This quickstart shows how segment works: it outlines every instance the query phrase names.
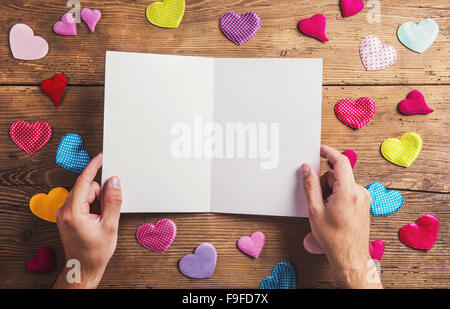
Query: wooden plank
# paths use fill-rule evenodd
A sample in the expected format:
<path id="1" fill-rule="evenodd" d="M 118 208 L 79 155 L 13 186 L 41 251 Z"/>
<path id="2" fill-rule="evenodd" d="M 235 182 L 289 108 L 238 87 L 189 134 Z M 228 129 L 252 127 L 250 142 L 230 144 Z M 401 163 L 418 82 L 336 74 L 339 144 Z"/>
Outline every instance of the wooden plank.
<path id="1" fill-rule="evenodd" d="M 436 112 L 426 115 L 404 116 L 396 111 L 397 105 L 414 87 L 396 86 L 363 87 L 357 86 L 326 86 L 323 90 L 322 142 L 342 150 L 350 148 L 356 150 L 359 156 L 355 169 L 356 180 L 363 185 L 375 181 L 379 181 L 392 188 L 428 191 L 449 192 L 449 158 L 450 146 L 447 142 L 449 115 L 447 111 L 449 86 L 422 86 L 418 88 L 424 93 L 428 103 Z M 64 170 L 55 164 L 55 155 L 58 144 L 63 135 L 70 132 L 75 132 L 81 135 L 85 142 L 85 149 L 93 155 L 101 151 L 103 137 L 103 87 L 69 87 L 65 95 L 62 105 L 56 110 L 50 101 L 36 86 L 24 87 L 0 86 L 0 112 L 2 119 L 0 126 L 0 164 L 0 185 L 27 185 L 49 187 L 60 186 L 71 187 L 77 175 Z M 16 146 L 9 137 L 8 132 L 10 125 L 17 120 L 33 121 L 42 120 L 48 121 L 54 129 L 53 139 L 42 149 L 34 154 L 28 155 Z M 379 151 L 381 143 L 389 137 L 399 137 L 406 132 L 416 132 L 422 136 L 424 143 L 423 149 L 418 158 L 408 169 L 391 164 L 382 157 Z M 361 96 L 370 96 L 375 100 L 377 107 L 375 116 L 367 126 L 357 131 L 346 126 L 339 121 L 334 114 L 334 104 L 341 98 L 357 98 Z M 322 162 L 323 171 L 327 166 L 326 162 Z"/>
<path id="2" fill-rule="evenodd" d="M 337 287 L 325 256 L 310 255 L 302 248 L 302 239 L 309 230 L 307 219 L 213 214 L 168 214 L 177 223 L 178 234 L 171 248 L 164 254 L 159 254 L 148 251 L 136 242 L 135 231 L 142 223 L 153 223 L 168 215 L 164 214 L 123 214 L 121 218 L 118 245 L 101 284 L 103 288 L 258 288 L 260 282 L 265 276 L 269 275 L 274 264 L 280 261 L 288 261 L 294 264 L 297 272 L 297 288 L 326 288 Z M 405 195 L 406 204 L 400 212 L 387 217 L 372 218 L 371 229 L 371 240 L 382 239 L 387 245 L 381 264 L 383 285 L 388 288 L 450 288 L 450 252 L 448 248 L 450 213 L 448 209 L 449 195 L 414 192 L 401 192 Z M 60 243 L 56 225 L 43 221 L 31 214 L 27 206 L 29 197 L 41 191 L 37 188 L 27 186 L 13 187 L 0 186 L 0 273 L 2 277 L 0 288 L 50 288 L 64 265 L 64 253 Z M 434 247 L 427 252 L 408 248 L 398 240 L 397 233 L 400 227 L 415 220 L 425 213 L 433 213 L 440 219 L 441 225 L 439 237 Z M 178 261 L 183 255 L 191 253 L 196 246 L 203 242 L 211 242 L 218 250 L 218 264 L 212 279 L 196 280 L 185 278 L 178 270 Z M 25 268 L 27 262 L 41 246 L 49 246 L 56 250 L 58 271 L 44 275 L 30 274 Z M 250 234 L 257 230 L 263 231 L 268 239 L 260 257 L 255 260 L 240 253 L 236 247 L 236 241 L 241 236 Z"/>
<path id="3" fill-rule="evenodd" d="M 368 23 L 368 17 L 371 13 L 369 8 L 352 17 L 344 19 L 340 12 L 339 1 L 329 0 L 319 2 L 311 0 L 248 1 L 240 0 L 226 3 L 218 0 L 187 1 L 185 16 L 179 28 L 174 30 L 162 29 L 152 25 L 146 20 L 145 11 L 151 1 L 145 0 L 136 1 L 126 0 L 106 1 L 98 0 L 82 1 L 83 6 L 102 10 L 103 17 L 94 34 L 90 33 L 84 22 L 78 26 L 78 37 L 64 37 L 53 33 L 52 26 L 68 10 L 65 5 L 66 1 L 57 0 L 33 1 L 3 0 L 0 4 L 0 28 L 4 39 L 0 41 L 0 57 L 2 65 L 0 84 L 36 84 L 58 72 L 65 72 L 71 84 L 103 84 L 105 50 L 112 50 L 220 57 L 313 57 L 324 58 L 324 84 L 450 84 L 449 70 L 450 56 L 448 52 L 449 41 L 448 24 L 450 16 L 448 3 L 424 0 L 419 3 L 381 2 L 381 23 Z M 50 52 L 44 59 L 31 62 L 12 59 L 8 41 L 9 30 L 14 24 L 22 22 L 29 24 L 37 34 L 47 39 L 50 45 Z M 255 37 L 244 45 L 237 47 L 223 36 L 218 27 L 218 19 L 224 13 L 231 10 L 240 13 L 255 11 L 262 17 L 262 27 Z M 396 32 L 399 25 L 407 21 L 418 21 L 430 17 L 434 18 L 440 26 L 441 32 L 436 41 L 424 54 L 418 54 L 404 47 L 397 39 Z M 393 67 L 377 72 L 366 72 L 359 57 L 359 45 L 363 37 L 376 34 L 384 43 L 394 46 L 398 52 L 398 61 Z M 328 18 L 327 33 L 331 41 L 323 43 L 299 33 L 296 27 L 300 19 L 309 17 L 317 13 L 322 13 Z"/>

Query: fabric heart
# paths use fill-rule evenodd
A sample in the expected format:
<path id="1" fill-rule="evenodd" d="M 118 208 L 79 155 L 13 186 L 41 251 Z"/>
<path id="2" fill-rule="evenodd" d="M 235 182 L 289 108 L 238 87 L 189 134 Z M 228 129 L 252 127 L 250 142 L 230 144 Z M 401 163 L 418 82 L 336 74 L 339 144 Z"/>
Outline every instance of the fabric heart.
<path id="1" fill-rule="evenodd" d="M 439 220 L 434 216 L 430 214 L 427 214 L 418 219 L 415 223 L 411 223 L 404 226 L 400 229 L 399 234 L 399 239 L 405 244 L 413 248 L 419 249 L 428 250 L 432 248 L 438 236 L 439 230 Z"/>
<path id="2" fill-rule="evenodd" d="M 350 99 L 342 99 L 336 103 L 335 108 L 335 113 L 339 120 L 348 126 L 355 129 L 359 129 L 366 125 L 370 121 L 374 115 L 376 107 L 374 102 L 371 98 L 367 97 L 362 97 L 354 101 Z"/>
<path id="3" fill-rule="evenodd" d="M 313 18 L 303 19 L 300 21 L 298 26 L 300 31 L 307 35 L 314 37 L 320 40 L 327 43 L 328 39 L 325 32 L 326 24 L 326 17 L 321 14 L 317 14 L 313 16 L 311 17 Z"/>
<path id="4" fill-rule="evenodd" d="M 404 198 L 400 192 L 393 190 L 387 190 L 385 186 L 378 182 L 371 182 L 366 188 L 369 192 L 371 199 L 370 209 L 373 216 L 386 216 L 394 213 L 400 210 L 404 203 Z"/>
<path id="5" fill-rule="evenodd" d="M 41 83 L 41 87 L 42 91 L 50 97 L 54 103 L 56 107 L 59 107 L 61 100 L 65 90 L 67 84 L 67 80 L 64 74 L 55 74 L 52 79 L 49 79 L 45 80 Z"/>
<path id="6" fill-rule="evenodd" d="M 82 137 L 75 133 L 67 133 L 61 140 L 57 150 L 56 157 L 56 163 L 67 170 L 77 173 L 81 173 L 85 168 L 91 159 L 90 155 L 83 149 L 83 142 Z"/>
<path id="7" fill-rule="evenodd" d="M 323 254 L 325 253 L 313 236 L 312 232 L 309 232 L 305 237 L 303 241 L 303 246 L 306 251 L 312 254 Z"/>
<path id="8" fill-rule="evenodd" d="M 374 259 L 380 262 L 383 255 L 385 247 L 385 245 L 384 241 L 380 240 L 374 240 L 373 242 L 369 244 L 369 248 L 370 254 L 372 259 Z"/>
<path id="9" fill-rule="evenodd" d="M 165 28 L 177 28 L 181 22 L 184 15 L 185 7 L 185 0 L 164 0 L 161 2 L 155 2 L 148 6 L 146 13 L 147 19 L 154 25 Z"/>
<path id="10" fill-rule="evenodd" d="M 61 20 L 54 24 L 54 25 L 53 29 L 55 33 L 62 35 L 77 35 L 77 26 L 75 18 L 73 14 L 71 13 L 66 13 L 61 19 Z"/>
<path id="11" fill-rule="evenodd" d="M 360 54 L 363 64 L 367 70 L 371 71 L 374 70 L 381 70 L 386 68 L 394 64 L 397 58 L 397 53 L 394 47 L 387 45 L 383 45 L 381 41 L 375 36 L 368 36 L 361 41 L 360 48 Z"/>
<path id="12" fill-rule="evenodd" d="M 234 43 L 239 46 L 243 44 L 253 37 L 259 29 L 261 25 L 261 18 L 257 13 L 253 12 L 248 12 L 241 15 L 234 12 L 227 12 L 220 17 L 219 26 L 222 32 L 228 39 Z"/>
<path id="13" fill-rule="evenodd" d="M 34 32 L 28 25 L 22 24 L 16 24 L 11 28 L 9 37 L 10 41 L 10 46 L 12 54 L 15 59 L 26 60 L 37 60 L 42 58 L 46 56 L 49 50 L 49 46 L 46 40 L 39 36 L 34 36 Z"/>
<path id="14" fill-rule="evenodd" d="M 217 253 L 215 248 L 212 244 L 208 243 L 201 243 L 195 250 L 193 254 L 189 254 L 180 259 L 179 264 L 179 268 L 182 273 L 186 276 L 190 278 L 199 279 L 203 279 L 210 278 L 213 274 L 216 266 L 217 258 Z"/>
<path id="15" fill-rule="evenodd" d="M 350 149 L 345 151 L 341 153 L 346 156 L 349 160 L 351 166 L 353 169 L 355 165 L 357 160 L 357 154 L 354 150 Z M 331 168 L 332 168 L 335 166 L 330 162 L 328 162 Z"/>
<path id="16" fill-rule="evenodd" d="M 51 190 L 48 195 L 43 193 L 36 194 L 31 198 L 29 203 L 29 207 L 33 214 L 42 219 L 47 221 L 56 223 L 55 215 L 57 210 L 63 205 L 69 192 L 64 188 L 58 187 Z"/>
<path id="17" fill-rule="evenodd" d="M 401 43 L 410 49 L 416 52 L 421 53 L 425 52 L 435 41 L 439 33 L 439 26 L 436 21 L 430 18 L 423 19 L 423 20 L 417 24 L 413 22 L 405 22 L 399 27 L 397 31 L 397 35 Z"/>
<path id="18" fill-rule="evenodd" d="M 89 28 L 91 32 L 94 32 L 97 24 L 101 18 L 101 12 L 98 10 L 92 10 L 88 8 L 84 8 L 81 12 L 81 16 Z"/>
<path id="19" fill-rule="evenodd" d="M 418 134 L 414 133 L 405 133 L 400 139 L 392 138 L 386 139 L 382 144 L 381 148 L 381 152 L 384 158 L 393 163 L 400 166 L 404 167 L 408 167 L 415 161 L 419 154 L 422 148 L 423 143 L 421 138 Z"/>
<path id="20" fill-rule="evenodd" d="M 27 265 L 28 270 L 33 273 L 47 273 L 52 272 L 55 268 L 55 256 L 54 252 L 51 248 L 47 247 L 42 247 L 44 248 L 40 248 L 35 258 L 30 259 Z"/>
<path id="21" fill-rule="evenodd" d="M 292 264 L 288 262 L 278 262 L 274 267 L 272 271 L 272 275 L 267 277 L 263 279 L 260 285 L 260 289 L 296 289 L 296 277 L 295 270 Z"/>
<path id="22" fill-rule="evenodd" d="M 341 0 L 340 3 L 343 15 L 344 18 L 355 15 L 356 14 L 360 12 L 364 7 L 364 3 L 360 0 Z"/>
<path id="23" fill-rule="evenodd" d="M 47 144 L 50 139 L 52 135 L 52 130 L 50 126 L 47 122 L 42 121 L 38 121 L 31 124 L 25 121 L 15 121 L 10 128 L 10 136 L 13 141 L 22 149 L 29 154 L 31 154 L 37 151 Z"/>
<path id="24" fill-rule="evenodd" d="M 408 115 L 417 114 L 428 114 L 433 112 L 433 108 L 432 110 L 426 103 L 425 99 L 423 95 L 420 91 L 416 90 L 412 90 L 408 95 L 407 98 L 403 100 L 399 103 L 398 107 L 401 113 Z"/>
<path id="25" fill-rule="evenodd" d="M 237 243 L 238 248 L 245 253 L 255 258 L 258 258 L 264 246 L 265 242 L 265 237 L 264 233 L 260 232 L 254 232 L 250 237 L 246 236 L 240 238 Z"/>
<path id="26" fill-rule="evenodd" d="M 143 246 L 148 249 L 156 252 L 163 253 L 168 250 L 174 240 L 176 236 L 177 230 L 176 224 L 171 220 L 166 218 L 159 221 L 154 225 L 152 224 L 144 224 L 139 227 L 136 232 L 136 237 L 139 243 Z"/>

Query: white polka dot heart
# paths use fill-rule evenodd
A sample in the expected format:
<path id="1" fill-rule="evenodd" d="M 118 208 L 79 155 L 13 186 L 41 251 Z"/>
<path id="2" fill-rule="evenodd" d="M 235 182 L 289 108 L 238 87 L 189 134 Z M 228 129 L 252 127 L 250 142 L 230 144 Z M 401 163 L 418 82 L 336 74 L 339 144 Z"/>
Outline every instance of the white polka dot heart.
<path id="1" fill-rule="evenodd" d="M 395 48 L 389 45 L 383 45 L 381 41 L 378 37 L 374 36 L 368 36 L 363 39 L 360 45 L 360 53 L 361 59 L 366 70 L 370 71 L 381 70 L 393 65 L 397 58 L 397 53 Z"/>

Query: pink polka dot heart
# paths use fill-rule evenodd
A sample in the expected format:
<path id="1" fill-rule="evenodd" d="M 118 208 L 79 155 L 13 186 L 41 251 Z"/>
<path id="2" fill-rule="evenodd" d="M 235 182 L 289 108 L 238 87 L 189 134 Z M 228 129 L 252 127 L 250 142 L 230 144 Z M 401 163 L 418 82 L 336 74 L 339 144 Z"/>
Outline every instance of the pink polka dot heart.
<path id="1" fill-rule="evenodd" d="M 375 103 L 371 98 L 367 97 L 361 97 L 355 101 L 348 99 L 342 99 L 336 103 L 335 108 L 335 113 L 339 120 L 348 126 L 355 129 L 359 129 L 366 125 L 370 121 L 373 116 L 375 112 Z"/>
<path id="2" fill-rule="evenodd" d="M 50 139 L 52 135 L 52 130 L 50 126 L 47 122 L 41 121 L 34 122 L 33 124 L 23 121 L 16 121 L 11 125 L 10 130 L 10 136 L 13 141 L 22 149 L 29 154 L 31 154 L 37 151 L 43 147 Z"/>
<path id="3" fill-rule="evenodd" d="M 148 249 L 156 252 L 163 253 L 170 247 L 176 236 L 177 230 L 176 224 L 171 220 L 166 218 L 157 222 L 155 225 L 151 224 L 144 224 L 139 227 L 136 232 L 136 237 L 139 243 L 143 246 Z"/>
<path id="4" fill-rule="evenodd" d="M 397 58 L 397 53 L 394 47 L 387 45 L 383 45 L 381 41 L 375 36 L 368 36 L 361 41 L 360 48 L 360 56 L 362 60 L 363 64 L 367 70 L 371 71 L 376 70 L 381 70 L 386 68 L 394 64 Z"/>

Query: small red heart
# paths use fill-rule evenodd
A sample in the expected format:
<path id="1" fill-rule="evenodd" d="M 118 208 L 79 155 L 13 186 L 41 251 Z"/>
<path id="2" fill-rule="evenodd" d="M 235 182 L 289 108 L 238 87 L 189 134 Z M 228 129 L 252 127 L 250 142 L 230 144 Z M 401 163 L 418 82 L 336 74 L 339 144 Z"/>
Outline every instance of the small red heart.
<path id="1" fill-rule="evenodd" d="M 360 12 L 364 7 L 364 3 L 360 0 L 341 0 L 341 2 L 340 2 L 343 15 L 344 18 L 347 17 L 354 15 Z"/>
<path id="2" fill-rule="evenodd" d="M 430 214 L 427 214 L 418 219 L 415 223 L 411 223 L 404 226 L 400 229 L 399 233 L 399 237 L 402 242 L 408 246 L 418 249 L 428 250 L 432 248 L 438 236 L 439 230 L 439 220 L 434 216 Z"/>
<path id="3" fill-rule="evenodd" d="M 299 24 L 298 26 L 300 31 L 307 35 L 314 37 L 320 40 L 327 43 L 328 39 L 325 32 L 326 24 L 326 18 L 324 15 L 320 14 L 316 14 L 310 18 L 300 20 Z"/>
<path id="4" fill-rule="evenodd" d="M 30 259 L 27 265 L 27 267 L 30 272 L 37 273 L 48 273 L 54 270 L 55 268 L 55 256 L 54 252 L 51 248 L 46 247 L 40 248 L 35 258 Z"/>
<path id="5" fill-rule="evenodd" d="M 370 254 L 373 260 L 374 259 L 380 261 L 383 255 L 385 247 L 385 245 L 384 241 L 380 240 L 375 240 L 371 243 L 369 243 L 369 248 Z"/>
<path id="6" fill-rule="evenodd" d="M 398 106 L 401 113 L 408 115 L 417 114 L 428 114 L 433 112 L 433 108 L 432 110 L 426 103 L 425 99 L 423 95 L 420 91 L 416 90 L 412 90 L 408 95 L 407 98 L 401 101 Z"/>
<path id="7" fill-rule="evenodd" d="M 18 146 L 29 154 L 33 153 L 37 151 L 43 147 L 50 139 L 52 135 L 52 130 L 50 126 L 47 122 L 41 121 L 34 122 L 33 124 L 23 121 L 17 121 L 12 124 L 10 131 L 10 136 L 12 139 Z"/>
<path id="8" fill-rule="evenodd" d="M 375 111 L 375 103 L 371 98 L 367 97 L 362 97 L 354 101 L 350 99 L 342 99 L 336 103 L 335 108 L 335 113 L 338 118 L 345 124 L 355 129 L 359 129 L 366 125 L 371 119 L 374 115 Z"/>
<path id="9" fill-rule="evenodd" d="M 63 95 L 67 84 L 67 80 L 64 74 L 56 74 L 52 79 L 48 79 L 43 81 L 41 84 L 41 88 L 43 92 L 49 96 L 53 101 L 56 107 L 58 107 L 59 106 Z"/>

